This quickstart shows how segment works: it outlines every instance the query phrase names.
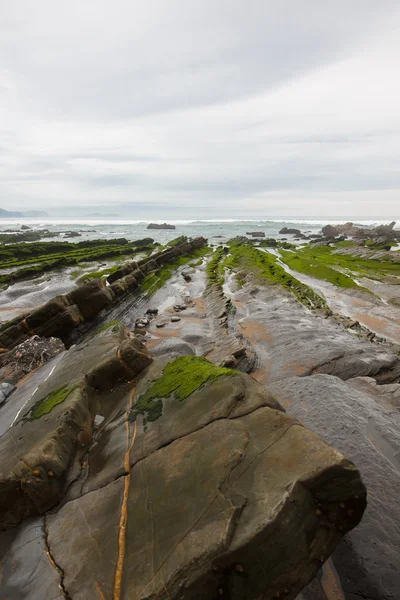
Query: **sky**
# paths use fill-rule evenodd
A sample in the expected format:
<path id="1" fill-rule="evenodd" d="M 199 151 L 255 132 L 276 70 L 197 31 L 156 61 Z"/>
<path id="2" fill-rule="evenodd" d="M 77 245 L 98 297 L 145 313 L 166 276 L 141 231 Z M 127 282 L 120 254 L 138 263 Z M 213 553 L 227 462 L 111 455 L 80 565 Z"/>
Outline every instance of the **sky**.
<path id="1" fill-rule="evenodd" d="M 121 0 L 106 1 L 0 0 L 0 207 L 9 210 L 42 209 L 52 215 L 78 215 L 88 212 L 109 212 L 141 218 L 361 217 L 400 218 L 400 3 L 396 0 L 336 0 L 332 2 L 317 0 Z"/>

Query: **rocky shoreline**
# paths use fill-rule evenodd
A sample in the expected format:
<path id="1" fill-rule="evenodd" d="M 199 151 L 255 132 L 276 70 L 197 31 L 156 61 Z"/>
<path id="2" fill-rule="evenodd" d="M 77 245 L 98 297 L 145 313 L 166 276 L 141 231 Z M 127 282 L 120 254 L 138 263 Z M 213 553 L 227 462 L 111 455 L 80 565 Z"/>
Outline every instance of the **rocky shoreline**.
<path id="1" fill-rule="evenodd" d="M 1 598 L 34 600 L 47 598 L 168 599 L 222 598 L 240 600 L 283 598 L 303 600 L 393 600 L 400 586 L 399 475 L 400 419 L 400 348 L 357 322 L 333 311 L 318 282 L 335 287 L 342 297 L 386 306 L 376 292 L 390 299 L 400 280 L 397 252 L 374 247 L 396 240 L 392 223 L 388 229 L 371 232 L 361 247 L 353 231 L 327 231 L 326 239 L 298 247 L 253 235 L 210 250 L 205 239 L 181 240 L 140 260 L 131 261 L 2 326 L 0 362 L 2 381 L 18 386 L 7 395 L 0 410 L 5 427 L 0 439 Z"/>

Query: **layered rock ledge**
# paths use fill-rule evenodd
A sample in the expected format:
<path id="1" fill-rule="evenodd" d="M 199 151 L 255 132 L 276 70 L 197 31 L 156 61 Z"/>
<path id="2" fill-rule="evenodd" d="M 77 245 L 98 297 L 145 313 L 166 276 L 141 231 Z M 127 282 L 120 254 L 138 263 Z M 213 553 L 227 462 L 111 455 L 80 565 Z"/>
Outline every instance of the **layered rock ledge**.
<path id="1" fill-rule="evenodd" d="M 124 327 L 113 325 L 70 350 L 23 408 L 15 425 L 0 439 L 2 528 L 18 525 L 0 536 L 2 548 L 0 595 L 10 599 L 68 598 L 72 599 L 229 598 L 233 600 L 280 597 L 294 599 L 333 551 L 345 533 L 359 523 L 366 505 L 366 491 L 356 466 L 293 417 L 286 414 L 274 396 L 246 374 L 214 365 L 201 357 L 168 355 L 152 361 L 146 350 Z"/>

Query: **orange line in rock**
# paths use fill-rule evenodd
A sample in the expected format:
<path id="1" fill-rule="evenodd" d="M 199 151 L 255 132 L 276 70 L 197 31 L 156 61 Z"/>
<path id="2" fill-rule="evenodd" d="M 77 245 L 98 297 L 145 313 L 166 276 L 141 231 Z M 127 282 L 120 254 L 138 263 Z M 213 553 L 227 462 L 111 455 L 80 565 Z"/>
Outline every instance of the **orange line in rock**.
<path id="1" fill-rule="evenodd" d="M 127 437 L 127 447 L 124 458 L 124 466 L 126 473 L 124 480 L 124 486 L 119 525 L 118 548 L 118 555 L 114 581 L 114 587 L 113 600 L 120 600 L 121 596 L 122 582 L 126 544 L 126 531 L 128 515 L 128 504 L 130 481 L 131 466 L 130 465 L 130 453 L 136 438 L 137 426 L 135 420 L 132 439 L 129 443 L 129 410 L 126 410 L 125 421 Z M 130 397 L 129 408 L 132 408 L 133 402 L 134 388 L 131 393 Z"/>
<path id="2" fill-rule="evenodd" d="M 95 584 L 98 592 L 101 599 L 101 600 L 105 600 L 105 597 L 103 593 L 100 585 L 98 581 L 96 580 L 95 579 Z"/>

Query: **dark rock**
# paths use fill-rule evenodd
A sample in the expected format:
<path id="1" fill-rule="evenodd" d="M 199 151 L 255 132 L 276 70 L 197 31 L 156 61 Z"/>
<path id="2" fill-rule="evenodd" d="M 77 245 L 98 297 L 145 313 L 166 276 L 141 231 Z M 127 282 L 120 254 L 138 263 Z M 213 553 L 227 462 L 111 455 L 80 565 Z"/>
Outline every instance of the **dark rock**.
<path id="1" fill-rule="evenodd" d="M 77 231 L 68 231 L 64 233 L 64 238 L 71 238 L 78 237 L 82 237 L 82 234 Z"/>
<path id="2" fill-rule="evenodd" d="M 114 281 L 110 286 L 110 288 L 115 295 L 116 296 L 120 296 L 124 294 L 128 291 L 128 288 L 126 282 L 122 280 L 117 280 L 119 281 Z"/>
<path id="3" fill-rule="evenodd" d="M 174 312 L 179 312 L 183 311 L 187 309 L 187 305 L 185 304 L 177 304 L 173 305 Z"/>
<path id="4" fill-rule="evenodd" d="M 138 268 L 136 262 L 131 262 L 131 263 L 124 265 L 112 273 L 107 277 L 107 282 L 110 284 L 131 273 Z"/>
<path id="5" fill-rule="evenodd" d="M 152 315 L 154 316 L 158 315 L 159 310 L 157 309 L 159 308 L 149 308 L 148 310 L 147 308 L 146 314 Z"/>
<path id="6" fill-rule="evenodd" d="M 133 274 L 131 274 L 126 276 L 119 280 L 122 284 L 123 286 L 126 290 L 131 292 L 139 288 L 139 284 L 136 278 Z"/>
<path id="7" fill-rule="evenodd" d="M 178 322 L 182 319 L 180 317 L 176 316 L 172 316 L 171 318 L 171 322 Z"/>
<path id="8" fill-rule="evenodd" d="M 34 311 L 27 316 L 25 321 L 27 325 L 28 330 L 34 330 L 38 327 L 46 323 L 50 319 L 60 313 L 64 312 L 69 305 L 69 301 L 67 297 L 61 295 L 53 298 L 48 302 L 44 305 L 38 309 Z"/>
<path id="9" fill-rule="evenodd" d="M 175 225 L 171 225 L 166 223 L 162 224 L 150 223 L 147 227 L 147 229 L 152 229 L 171 230 L 175 230 L 176 228 L 176 226 Z"/>
<path id="10" fill-rule="evenodd" d="M 79 309 L 75 304 L 67 308 L 64 312 L 56 314 L 54 317 L 41 326 L 36 328 L 37 335 L 44 337 L 55 337 L 59 338 L 63 341 L 66 341 L 73 330 L 83 321 L 83 317 Z"/>
<path id="11" fill-rule="evenodd" d="M 265 237 L 265 232 L 255 231 L 253 232 L 246 232 L 246 235 L 249 235 L 253 237 Z"/>
<path id="12" fill-rule="evenodd" d="M 296 236 L 302 235 L 299 229 L 283 227 L 279 232 L 279 234 L 289 234 L 298 235 Z"/>
<path id="13" fill-rule="evenodd" d="M 104 288 L 105 284 L 103 280 L 99 279 L 93 279 L 79 286 L 70 292 L 67 296 L 71 304 L 79 304 L 92 294 Z"/>
<path id="14" fill-rule="evenodd" d="M 28 230 L 32 229 L 30 227 L 26 225 L 22 225 L 21 228 L 21 230 Z"/>
<path id="15" fill-rule="evenodd" d="M 85 320 L 92 318 L 100 313 L 104 309 L 110 305 L 113 301 L 114 295 L 111 288 L 103 288 L 88 296 L 79 303 L 79 308 L 82 315 Z"/>

